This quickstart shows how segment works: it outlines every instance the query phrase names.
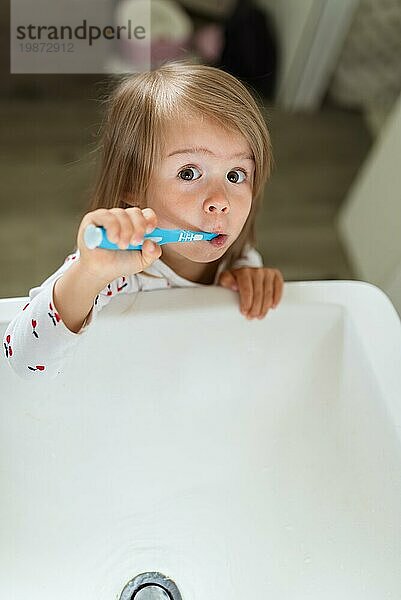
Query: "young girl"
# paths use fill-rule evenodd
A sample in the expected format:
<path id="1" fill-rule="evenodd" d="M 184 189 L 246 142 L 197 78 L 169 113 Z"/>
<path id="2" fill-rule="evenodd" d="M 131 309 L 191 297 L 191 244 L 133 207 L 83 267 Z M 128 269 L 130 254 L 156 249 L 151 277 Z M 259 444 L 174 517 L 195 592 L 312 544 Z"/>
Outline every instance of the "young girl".
<path id="1" fill-rule="evenodd" d="M 155 70 L 124 77 L 112 94 L 103 129 L 101 167 L 88 213 L 84 215 L 79 227 L 76 252 L 68 256 L 62 266 L 39 286 L 29 290 L 29 301 L 8 326 L 3 339 L 5 357 L 16 373 L 23 377 L 55 377 L 101 309 L 117 295 L 163 288 L 210 285 L 220 285 L 238 291 L 241 312 L 249 318 L 263 318 L 270 307 L 276 307 L 282 297 L 283 279 L 279 270 L 263 267 L 261 256 L 253 247 L 255 240 L 254 223 L 266 180 L 270 174 L 272 157 L 269 132 L 256 102 L 241 82 L 231 75 L 212 67 L 181 62 L 169 62 Z M 156 227 L 198 230 L 221 233 L 218 244 L 207 241 L 158 245 L 146 239 L 140 251 L 123 251 L 128 245 L 141 243 L 145 233 L 149 233 Z M 83 242 L 84 229 L 90 223 L 105 227 L 109 239 L 122 250 L 88 249 Z"/>

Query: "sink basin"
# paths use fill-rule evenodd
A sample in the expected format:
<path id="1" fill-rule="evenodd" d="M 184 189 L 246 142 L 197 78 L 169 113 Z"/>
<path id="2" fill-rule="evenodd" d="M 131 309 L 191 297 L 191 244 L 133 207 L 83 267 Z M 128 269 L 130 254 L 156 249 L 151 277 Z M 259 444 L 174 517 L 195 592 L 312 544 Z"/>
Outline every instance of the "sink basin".
<path id="1" fill-rule="evenodd" d="M 140 573 L 155 571 L 173 579 L 184 600 L 399 600 L 401 596 L 401 322 L 387 295 L 371 284 L 353 281 L 286 282 L 281 303 L 262 320 L 249 321 L 239 313 L 237 293 L 219 287 L 160 290 L 117 297 L 104 308 L 57 379 L 26 381 L 16 376 L 4 360 L 0 360 L 0 489 L 0 597 L 9 600 L 117 600 L 126 584 Z M 0 299 L 0 331 L 3 336 L 6 326 L 28 299 Z"/>

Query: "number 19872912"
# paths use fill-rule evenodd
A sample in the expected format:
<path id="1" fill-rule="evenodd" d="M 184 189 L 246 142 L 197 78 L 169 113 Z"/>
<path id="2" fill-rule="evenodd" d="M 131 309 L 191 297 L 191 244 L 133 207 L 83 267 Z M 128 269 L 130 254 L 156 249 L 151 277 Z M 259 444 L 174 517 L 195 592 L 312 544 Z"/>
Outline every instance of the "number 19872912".
<path id="1" fill-rule="evenodd" d="M 21 52 L 33 52 L 37 53 L 58 52 L 74 52 L 74 44 L 71 42 L 62 43 L 54 42 L 27 42 L 18 44 Z"/>

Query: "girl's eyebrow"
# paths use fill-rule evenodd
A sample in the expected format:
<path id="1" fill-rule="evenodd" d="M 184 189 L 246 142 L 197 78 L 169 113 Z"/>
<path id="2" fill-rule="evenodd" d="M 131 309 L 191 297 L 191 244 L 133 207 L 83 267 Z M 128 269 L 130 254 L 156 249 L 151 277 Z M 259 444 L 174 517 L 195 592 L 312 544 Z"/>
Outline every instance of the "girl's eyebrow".
<path id="1" fill-rule="evenodd" d="M 190 148 L 178 149 L 173 151 L 167 155 L 169 157 L 178 154 L 193 154 L 200 153 L 209 154 L 215 156 L 213 152 L 207 148 L 203 147 L 192 147 Z M 239 152 L 241 153 L 236 153 L 227 158 L 231 159 L 238 158 L 243 158 L 249 160 L 254 160 L 253 156 L 248 153 L 250 152 Z"/>

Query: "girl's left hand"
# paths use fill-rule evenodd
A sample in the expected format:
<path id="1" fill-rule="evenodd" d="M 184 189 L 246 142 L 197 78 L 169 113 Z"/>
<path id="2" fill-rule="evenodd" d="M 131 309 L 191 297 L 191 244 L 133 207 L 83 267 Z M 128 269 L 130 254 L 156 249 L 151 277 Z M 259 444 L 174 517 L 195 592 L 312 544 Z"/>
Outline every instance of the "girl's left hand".
<path id="1" fill-rule="evenodd" d="M 240 307 L 241 311 L 248 319 L 257 318 L 261 319 L 265 317 L 269 309 L 277 306 L 281 299 L 283 291 L 284 281 L 282 274 L 278 269 L 261 267 L 245 267 L 236 269 L 223 271 L 220 275 L 218 282 L 222 287 L 226 287 L 235 291 L 239 291 L 240 299 Z"/>

